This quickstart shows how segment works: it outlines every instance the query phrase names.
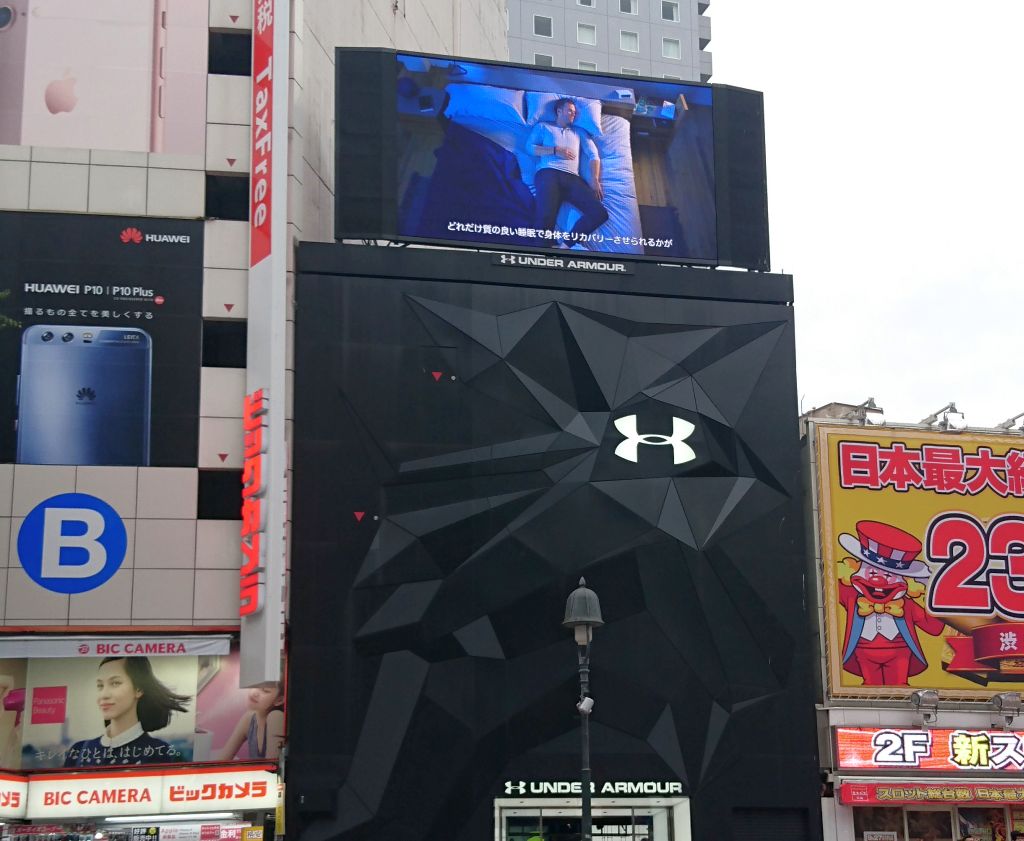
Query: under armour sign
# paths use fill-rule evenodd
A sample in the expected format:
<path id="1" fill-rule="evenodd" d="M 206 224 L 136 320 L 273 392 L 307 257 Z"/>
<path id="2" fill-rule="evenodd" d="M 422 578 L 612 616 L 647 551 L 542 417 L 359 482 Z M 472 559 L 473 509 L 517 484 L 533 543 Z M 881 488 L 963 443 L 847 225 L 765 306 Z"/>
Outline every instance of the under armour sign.
<path id="1" fill-rule="evenodd" d="M 25 518 L 18 533 L 17 546 L 20 563 L 30 578 L 45 589 L 62 594 L 81 593 L 98 588 L 112 577 L 120 567 L 126 555 L 127 535 L 124 524 L 114 509 L 101 499 L 85 494 L 70 493 L 52 497 L 38 504 Z"/>
<path id="2" fill-rule="evenodd" d="M 615 427 L 626 438 L 615 448 L 615 455 L 628 461 L 636 463 L 638 459 L 638 450 L 640 445 L 663 446 L 671 446 L 674 466 L 696 459 L 696 452 L 684 441 L 695 431 L 695 426 L 683 418 L 672 417 L 672 430 L 671 435 L 637 432 L 637 415 L 627 415 L 614 420 Z"/>

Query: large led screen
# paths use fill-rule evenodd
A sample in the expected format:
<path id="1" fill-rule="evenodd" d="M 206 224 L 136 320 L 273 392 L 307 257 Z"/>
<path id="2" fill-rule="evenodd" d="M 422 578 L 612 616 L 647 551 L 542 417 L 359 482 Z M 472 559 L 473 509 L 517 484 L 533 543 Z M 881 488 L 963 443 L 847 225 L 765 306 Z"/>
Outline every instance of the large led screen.
<path id="1" fill-rule="evenodd" d="M 756 91 L 720 85 L 706 85 L 365 48 L 338 48 L 335 52 L 335 237 L 340 240 L 378 240 L 557 254 L 561 249 L 633 260 L 728 266 L 764 271 L 770 270 L 763 95 Z"/>
<path id="2" fill-rule="evenodd" d="M 711 87 L 677 83 L 398 54 L 397 97 L 398 233 L 404 237 L 658 257 L 712 263 L 717 257 Z"/>

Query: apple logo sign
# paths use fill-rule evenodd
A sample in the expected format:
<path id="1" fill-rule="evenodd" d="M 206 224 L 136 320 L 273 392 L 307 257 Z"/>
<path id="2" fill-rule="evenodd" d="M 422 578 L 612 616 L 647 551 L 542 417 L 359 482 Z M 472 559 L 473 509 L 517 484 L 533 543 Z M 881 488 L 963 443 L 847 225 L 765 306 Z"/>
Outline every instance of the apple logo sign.
<path id="1" fill-rule="evenodd" d="M 67 70 L 63 78 L 50 82 L 45 91 L 44 98 L 46 106 L 51 114 L 72 111 L 78 100 L 74 90 L 77 79 L 71 75 Z"/>

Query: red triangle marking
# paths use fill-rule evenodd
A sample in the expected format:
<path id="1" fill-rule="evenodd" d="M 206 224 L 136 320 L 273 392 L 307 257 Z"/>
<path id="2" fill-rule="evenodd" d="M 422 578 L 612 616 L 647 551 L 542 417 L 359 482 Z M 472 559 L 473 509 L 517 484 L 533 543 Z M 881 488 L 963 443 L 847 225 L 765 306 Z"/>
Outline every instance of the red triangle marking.
<path id="1" fill-rule="evenodd" d="M 225 461 L 228 455 L 227 453 L 218 453 L 218 455 L 219 459 L 223 462 Z"/>
<path id="2" fill-rule="evenodd" d="M 358 522 L 362 522 L 361 521 L 365 515 L 365 511 L 357 511 L 353 512 L 355 517 Z"/>
<path id="3" fill-rule="evenodd" d="M 435 381 L 439 381 L 443 373 L 444 372 L 438 371 L 431 371 L 433 377 L 434 377 Z"/>
<path id="4" fill-rule="evenodd" d="M 228 165 L 233 167 L 237 160 L 237 158 L 226 158 Z"/>
<path id="5" fill-rule="evenodd" d="M 229 15 L 230 20 L 234 23 L 238 22 L 239 16 L 237 15 Z"/>
<path id="6" fill-rule="evenodd" d="M 225 308 L 228 312 L 232 311 L 233 307 L 236 306 L 232 303 L 230 304 L 225 302 L 224 306 Z"/>

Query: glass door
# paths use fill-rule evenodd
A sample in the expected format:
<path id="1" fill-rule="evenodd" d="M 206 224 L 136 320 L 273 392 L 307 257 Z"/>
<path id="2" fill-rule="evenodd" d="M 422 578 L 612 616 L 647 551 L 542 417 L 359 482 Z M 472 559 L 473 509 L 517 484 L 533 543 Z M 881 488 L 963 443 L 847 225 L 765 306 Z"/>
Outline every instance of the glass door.
<path id="1" fill-rule="evenodd" d="M 664 808 L 617 809 L 594 808 L 592 818 L 592 837 L 597 841 L 670 841 L 668 811 Z M 550 809 L 504 809 L 504 841 L 581 841 L 582 831 L 579 810 L 554 808 Z"/>
<path id="2" fill-rule="evenodd" d="M 907 808 L 905 812 L 907 821 L 907 835 L 908 841 L 955 841 L 952 808 L 944 807 L 932 809 L 925 807 Z"/>

